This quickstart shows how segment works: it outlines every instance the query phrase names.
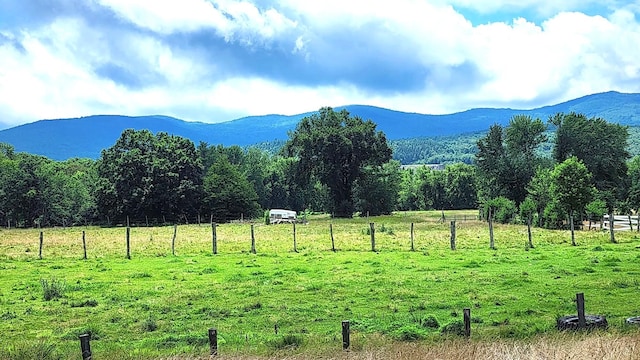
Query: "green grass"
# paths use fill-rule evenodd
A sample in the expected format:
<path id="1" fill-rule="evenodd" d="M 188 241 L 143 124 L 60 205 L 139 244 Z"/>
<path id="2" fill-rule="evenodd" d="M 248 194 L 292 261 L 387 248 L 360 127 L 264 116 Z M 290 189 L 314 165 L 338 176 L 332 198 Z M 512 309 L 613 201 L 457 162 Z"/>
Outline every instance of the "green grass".
<path id="1" fill-rule="evenodd" d="M 221 224 L 217 230 L 219 255 L 211 254 L 211 227 L 203 225 L 178 226 L 175 257 L 170 254 L 173 227 L 135 228 L 131 230 L 131 260 L 125 260 L 124 228 L 45 229 L 43 259 L 38 261 L 38 230 L 0 230 L 0 318 L 1 348 L 18 350 L 32 345 L 66 359 L 79 356 L 78 334 L 92 333 L 92 349 L 97 358 L 149 358 L 184 354 L 198 356 L 208 355 L 207 329 L 217 327 L 220 353 L 267 354 L 279 351 L 322 354 L 341 347 L 341 320 L 351 320 L 352 346 L 356 349 L 394 341 L 435 341 L 457 335 L 463 308 L 472 308 L 472 336 L 477 339 L 524 338 L 555 332 L 556 317 L 575 313 L 575 293 L 585 292 L 587 313 L 606 315 L 613 331 L 637 331 L 623 326 L 625 317 L 638 316 L 640 237 L 636 232 L 616 233 L 619 244 L 610 244 L 606 233 L 577 231 L 577 248 L 570 245 L 570 232 L 533 229 L 535 249 L 526 249 L 526 226 L 495 225 L 496 250 L 490 250 L 486 224 L 471 220 L 478 212 L 457 212 L 457 251 L 449 250 L 449 221 L 454 213 L 448 213 L 445 223 L 438 222 L 441 212 L 398 213 L 392 216 L 332 221 L 326 216 L 314 216 L 307 225 L 296 225 L 298 253 L 293 252 L 292 226 L 255 224 L 257 254 L 251 254 L 250 224 Z M 53 282 L 64 285 L 60 296 L 44 301 L 42 281 Z M 376 252 L 371 252 L 369 222 L 376 222 Z M 82 260 L 81 230 L 87 233 L 88 260 Z M 415 222 L 415 252 L 410 251 L 409 223 Z M 332 252 L 328 224 L 332 222 L 337 252 Z M 0 358 L 11 357 L 5 352 L 0 351 Z"/>

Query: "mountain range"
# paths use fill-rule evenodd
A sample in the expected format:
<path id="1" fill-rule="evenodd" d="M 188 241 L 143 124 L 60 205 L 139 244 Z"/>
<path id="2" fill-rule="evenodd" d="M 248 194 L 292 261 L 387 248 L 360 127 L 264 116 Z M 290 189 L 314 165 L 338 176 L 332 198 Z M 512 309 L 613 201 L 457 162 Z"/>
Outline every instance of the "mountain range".
<path id="1" fill-rule="evenodd" d="M 155 133 L 161 131 L 191 139 L 197 145 L 200 141 L 215 144 L 246 146 L 264 142 L 287 139 L 289 131 L 294 130 L 299 120 L 314 113 L 309 112 L 290 116 L 278 115 L 252 116 L 221 123 L 191 122 L 160 115 L 134 117 L 118 115 L 99 115 L 68 119 L 41 120 L 0 131 L 0 142 L 12 144 L 16 151 L 42 155 L 55 160 L 63 160 L 74 157 L 98 159 L 102 150 L 113 145 L 125 129 L 147 129 Z M 493 124 L 507 125 L 510 119 L 515 115 L 523 114 L 546 121 L 551 116 L 557 113 L 577 112 L 592 117 L 601 117 L 611 122 L 632 126 L 640 126 L 640 93 L 605 92 L 586 96 L 554 105 L 525 110 L 502 108 L 478 108 L 446 115 L 432 115 L 402 112 L 367 105 L 352 105 L 335 108 L 337 110 L 346 109 L 350 114 L 374 121 L 390 140 L 424 137 L 449 136 L 486 130 Z"/>

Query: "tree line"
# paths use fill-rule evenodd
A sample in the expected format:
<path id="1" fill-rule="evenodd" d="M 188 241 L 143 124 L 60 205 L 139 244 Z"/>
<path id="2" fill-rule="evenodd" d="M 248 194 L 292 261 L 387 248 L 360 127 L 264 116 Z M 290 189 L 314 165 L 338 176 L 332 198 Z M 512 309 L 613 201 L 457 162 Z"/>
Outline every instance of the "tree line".
<path id="1" fill-rule="evenodd" d="M 524 116 L 515 116 L 508 126 L 493 125 L 485 136 L 477 139 L 477 151 L 472 162 L 451 164 L 441 171 L 426 167 L 404 168 L 392 156 L 392 147 L 373 122 L 352 116 L 347 112 L 324 108 L 301 121 L 278 153 L 257 147 L 244 148 L 193 142 L 184 138 L 160 132 L 125 130 L 113 146 L 102 151 L 99 160 L 74 159 L 58 162 L 36 155 L 16 152 L 9 144 L 0 144 L 0 222 L 15 226 L 66 226 L 84 224 L 122 224 L 128 221 L 150 223 L 212 221 L 220 222 L 261 217 L 266 209 L 278 208 L 329 213 L 336 217 L 387 214 L 397 210 L 462 209 L 477 208 L 494 210 L 491 215 L 502 221 L 531 218 L 539 226 L 560 227 L 570 215 L 595 216 L 604 210 L 638 208 L 640 204 L 639 160 L 635 158 L 627 164 L 627 128 L 598 119 L 589 119 L 579 114 L 559 114 L 546 123 Z M 539 148 L 553 142 L 553 156 L 542 156 Z M 580 183 L 584 185 L 584 199 L 572 195 Z M 549 127 L 557 134 L 554 139 L 547 139 Z M 576 176 L 583 176 L 585 181 L 579 182 Z"/>

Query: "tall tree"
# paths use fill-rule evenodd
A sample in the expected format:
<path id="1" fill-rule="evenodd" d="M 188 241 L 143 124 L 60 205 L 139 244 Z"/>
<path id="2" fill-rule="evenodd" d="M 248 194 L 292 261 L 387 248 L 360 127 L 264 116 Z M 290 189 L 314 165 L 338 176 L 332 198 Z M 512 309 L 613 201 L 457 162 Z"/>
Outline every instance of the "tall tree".
<path id="1" fill-rule="evenodd" d="M 294 132 L 292 132 L 285 148 L 285 153 L 298 159 L 298 169 L 299 179 L 309 180 L 311 175 L 315 175 L 329 189 L 331 204 L 331 211 L 335 217 L 352 217 L 354 210 L 353 190 L 354 182 L 361 176 L 363 167 L 368 166 L 380 166 L 391 159 L 391 150 L 387 143 L 386 137 L 382 132 L 376 131 L 376 125 L 370 120 L 363 120 L 358 117 L 351 117 L 345 109 L 337 113 L 331 108 L 327 107 L 312 115 L 301 120 Z"/>
<path id="2" fill-rule="evenodd" d="M 575 157 L 570 157 L 555 167 L 551 174 L 552 182 L 552 192 L 559 203 L 569 215 L 569 219 L 571 230 L 571 235 L 572 245 L 576 246 L 574 230 L 574 217 L 576 212 L 582 212 L 586 206 L 591 200 L 595 191 L 591 182 L 592 176 L 585 165 Z"/>
<path id="3" fill-rule="evenodd" d="M 584 114 L 572 113 L 566 114 L 557 114 L 548 121 L 556 127 L 556 138 L 553 153 L 555 160 L 559 163 L 572 156 L 581 160 L 593 176 L 593 182 L 596 188 L 601 194 L 607 205 L 609 217 L 613 219 L 613 213 L 617 202 L 623 199 L 626 186 L 627 174 L 627 166 L 626 162 L 630 155 L 627 150 L 628 132 L 627 127 L 616 124 L 612 124 L 601 118 L 587 118 Z M 612 243 L 616 241 L 614 233 L 611 229 L 610 234 Z"/>
<path id="4" fill-rule="evenodd" d="M 374 216 L 390 214 L 395 209 L 398 199 L 398 195 L 401 178 L 400 171 L 400 164 L 396 161 L 391 161 L 384 164 L 380 167 L 374 166 L 368 166 L 364 168 L 361 175 L 356 181 L 354 192 L 356 200 L 356 211 L 360 212 L 360 216 L 369 215 Z"/>
<path id="5" fill-rule="evenodd" d="M 503 142 L 503 130 L 500 125 L 495 124 L 490 127 L 486 136 L 477 141 L 478 150 L 476 157 L 476 163 L 478 168 L 479 182 L 480 187 L 479 192 L 480 200 L 484 202 L 497 197 L 506 195 L 505 185 L 504 182 L 507 178 L 507 162 L 506 151 Z"/>
<path id="6" fill-rule="evenodd" d="M 258 197 L 253 187 L 247 179 L 242 174 L 237 166 L 230 163 L 226 156 L 221 156 L 213 163 L 204 179 L 204 197 L 203 212 L 211 214 L 214 220 L 218 222 L 226 222 L 230 220 L 244 218 L 255 218 L 259 213 L 260 207 L 257 201 Z"/>
<path id="7" fill-rule="evenodd" d="M 165 216 L 176 220 L 189 214 L 193 215 L 198 208 L 201 191 L 202 177 L 202 166 L 194 145 L 190 140 L 164 133 L 153 134 L 147 130 L 138 131 L 129 129 L 124 131 L 113 147 L 102 151 L 98 166 L 98 176 L 97 203 L 100 212 L 114 220 L 123 220 L 126 216 L 160 218 Z"/>

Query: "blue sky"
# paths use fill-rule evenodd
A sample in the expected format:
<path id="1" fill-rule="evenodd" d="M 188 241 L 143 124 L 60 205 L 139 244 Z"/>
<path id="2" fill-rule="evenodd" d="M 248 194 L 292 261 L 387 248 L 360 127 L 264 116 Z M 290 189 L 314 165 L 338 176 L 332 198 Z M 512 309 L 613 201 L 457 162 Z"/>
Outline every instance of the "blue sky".
<path id="1" fill-rule="evenodd" d="M 476 107 L 533 108 L 603 91 L 640 92 L 640 1 L 595 0 L 371 0 L 277 1 L 255 0 L 0 0 L 0 129 L 42 119 L 108 114 L 141 115 L 162 114 L 193 121 L 218 122 L 249 115 L 302 113 L 326 106 L 369 104 L 403 111 L 435 114 L 456 112 Z"/>

